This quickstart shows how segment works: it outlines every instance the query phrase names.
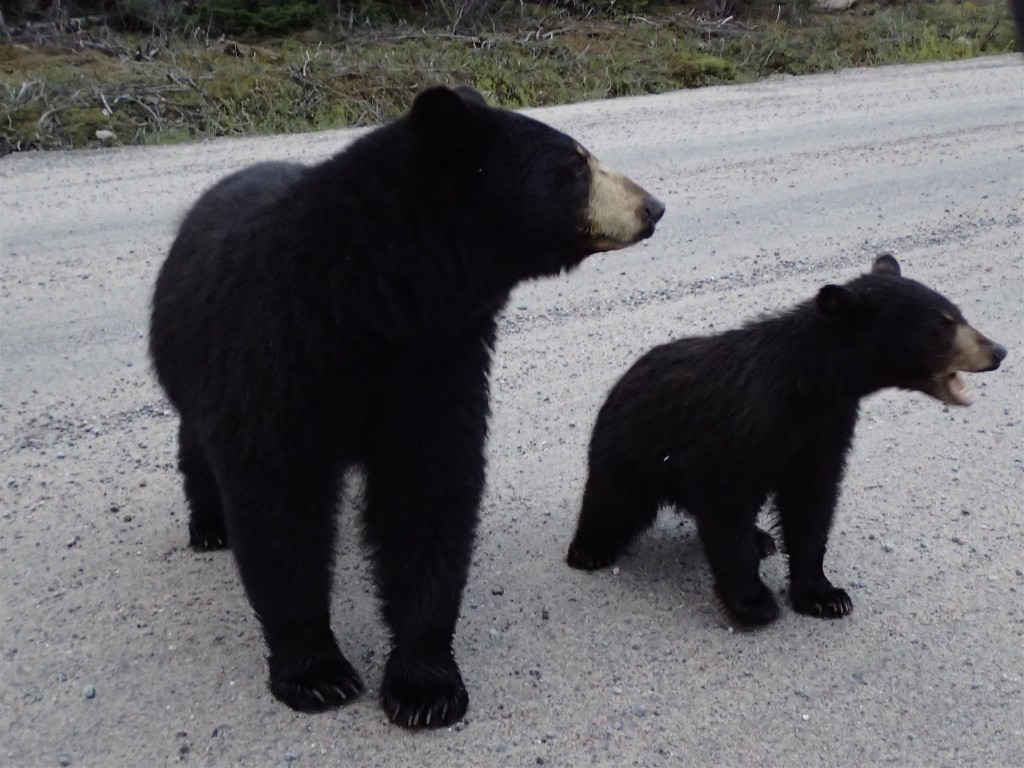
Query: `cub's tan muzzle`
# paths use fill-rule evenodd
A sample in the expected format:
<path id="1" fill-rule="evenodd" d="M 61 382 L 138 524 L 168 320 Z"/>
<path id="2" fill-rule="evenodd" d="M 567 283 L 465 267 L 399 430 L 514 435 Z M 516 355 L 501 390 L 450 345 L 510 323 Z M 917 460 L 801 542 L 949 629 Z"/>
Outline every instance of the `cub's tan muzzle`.
<path id="1" fill-rule="evenodd" d="M 964 380 L 959 375 L 960 371 L 970 373 L 990 371 L 997 369 L 1007 354 L 1006 348 L 992 341 L 966 323 L 962 323 L 957 326 L 953 342 L 953 350 L 948 368 L 934 379 L 931 394 L 944 402 L 953 405 L 967 406 L 973 403 L 973 394 Z"/>

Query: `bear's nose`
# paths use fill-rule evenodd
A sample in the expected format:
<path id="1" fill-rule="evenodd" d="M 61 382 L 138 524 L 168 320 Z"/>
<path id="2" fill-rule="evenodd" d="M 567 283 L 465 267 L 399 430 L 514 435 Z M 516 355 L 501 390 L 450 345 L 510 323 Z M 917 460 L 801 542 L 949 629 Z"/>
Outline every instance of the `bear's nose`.
<path id="1" fill-rule="evenodd" d="M 665 204 L 657 198 L 649 197 L 644 208 L 646 214 L 651 224 L 656 224 L 662 217 L 665 212 L 666 208 Z"/>
<path id="2" fill-rule="evenodd" d="M 994 343 L 992 349 L 992 353 L 997 365 L 1003 361 L 1007 355 L 1007 348 L 999 344 Z"/>

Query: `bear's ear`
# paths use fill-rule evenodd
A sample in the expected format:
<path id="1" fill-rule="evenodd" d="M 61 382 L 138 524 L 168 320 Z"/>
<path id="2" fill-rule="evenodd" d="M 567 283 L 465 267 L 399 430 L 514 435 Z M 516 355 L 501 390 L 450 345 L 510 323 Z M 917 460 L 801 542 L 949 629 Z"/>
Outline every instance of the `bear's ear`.
<path id="1" fill-rule="evenodd" d="M 878 256 L 874 262 L 871 271 L 872 274 L 878 274 L 896 276 L 901 276 L 901 269 L 899 263 L 891 253 L 883 253 Z"/>
<path id="2" fill-rule="evenodd" d="M 834 321 L 842 321 L 852 316 L 859 305 L 860 300 L 856 293 L 848 288 L 841 286 L 830 284 L 821 288 L 816 298 L 816 303 L 819 311 L 827 318 Z"/>
<path id="3" fill-rule="evenodd" d="M 463 151 L 473 134 L 473 112 L 476 106 L 473 102 L 479 100 L 482 104 L 482 97 L 472 98 L 460 91 L 469 89 L 454 90 L 443 86 L 436 86 L 423 91 L 415 98 L 411 111 L 412 121 L 418 132 L 430 147 L 437 150 L 447 147 L 456 152 Z"/>
<path id="4" fill-rule="evenodd" d="M 470 86 L 464 85 L 460 85 L 454 89 L 464 100 L 484 106 L 488 106 L 484 98 L 479 92 Z"/>

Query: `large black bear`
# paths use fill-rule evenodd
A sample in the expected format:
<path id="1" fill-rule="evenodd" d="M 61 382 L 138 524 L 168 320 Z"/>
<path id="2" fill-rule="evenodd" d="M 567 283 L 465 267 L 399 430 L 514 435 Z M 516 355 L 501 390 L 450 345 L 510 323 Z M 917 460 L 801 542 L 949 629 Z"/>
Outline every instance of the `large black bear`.
<path id="1" fill-rule="evenodd" d="M 651 235 L 665 205 L 629 180 L 607 169 L 570 137 L 523 115 L 490 107 L 473 89 L 436 87 L 420 93 L 407 115 L 359 139 L 335 157 L 314 167 L 267 162 L 229 176 L 203 195 L 186 218 L 156 281 L 149 346 L 158 378 L 180 415 L 179 464 L 190 509 L 190 543 L 196 550 L 231 547 L 268 645 L 271 692 L 295 710 L 322 710 L 347 701 L 363 689 L 359 676 L 340 651 L 330 626 L 330 597 L 336 538 L 335 513 L 342 473 L 352 464 L 363 467 L 366 485 L 363 526 L 392 643 L 380 695 L 389 719 L 404 726 L 444 726 L 462 717 L 469 701 L 451 647 L 470 558 L 485 474 L 484 447 L 488 414 L 488 377 L 498 314 L 517 282 L 571 269 L 592 253 L 625 247 Z"/>
<path id="2" fill-rule="evenodd" d="M 776 550 L 773 538 L 754 524 L 769 494 L 773 493 L 789 561 L 791 602 L 798 612 L 828 618 L 845 616 L 853 608 L 849 595 L 824 576 L 823 561 L 839 488 L 862 397 L 887 387 L 917 390 L 952 405 L 968 405 L 972 399 L 958 373 L 997 369 L 1007 351 L 973 329 L 949 300 L 917 282 L 901 277 L 899 263 L 889 254 L 877 258 L 870 272 L 842 286 L 825 285 L 815 298 L 781 315 L 715 336 L 680 339 L 648 351 L 613 387 L 597 418 L 589 450 L 589 472 L 577 529 L 566 558 L 572 567 L 591 570 L 610 565 L 638 534 L 653 523 L 660 505 L 668 503 L 692 513 L 712 571 L 717 594 L 738 624 L 762 625 L 778 617 L 779 606 L 759 576 L 759 560 Z"/>

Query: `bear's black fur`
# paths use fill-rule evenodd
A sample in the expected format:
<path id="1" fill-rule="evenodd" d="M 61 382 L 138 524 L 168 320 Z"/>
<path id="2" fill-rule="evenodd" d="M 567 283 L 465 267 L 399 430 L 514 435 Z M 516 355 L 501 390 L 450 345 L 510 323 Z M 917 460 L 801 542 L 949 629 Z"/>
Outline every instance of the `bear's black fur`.
<path id="1" fill-rule="evenodd" d="M 484 446 L 488 413 L 488 375 L 497 315 L 517 281 L 571 269 L 590 253 L 621 248 L 651 235 L 665 206 L 624 177 L 612 173 L 569 137 L 525 116 L 489 107 L 474 90 L 438 88 L 420 93 L 409 114 L 359 139 L 335 157 L 314 167 L 268 162 L 229 176 L 203 195 L 186 218 L 156 281 L 149 348 L 160 383 L 180 415 L 179 464 L 190 509 L 190 543 L 197 550 L 231 547 L 269 648 L 270 687 L 274 695 L 297 710 L 320 710 L 345 702 L 364 686 L 340 650 L 330 626 L 330 598 L 336 537 L 335 513 L 342 473 L 358 464 L 365 472 L 364 535 L 371 550 L 382 611 L 393 638 L 380 696 L 390 720 L 412 727 L 445 725 L 463 716 L 468 699 L 451 647 L 470 558 L 485 473 Z"/>
<path id="2" fill-rule="evenodd" d="M 760 508 L 773 493 L 790 566 L 791 601 L 797 612 L 829 618 L 844 616 L 853 608 L 847 592 L 832 585 L 822 571 L 827 539 L 861 398 L 886 386 L 918 390 L 951 404 L 967 405 L 971 399 L 957 372 L 995 370 L 1007 351 L 972 329 L 952 302 L 921 284 L 902 277 L 895 258 L 883 254 L 870 272 L 842 286 L 826 285 L 814 299 L 786 313 L 719 335 L 678 340 L 652 349 L 615 384 L 597 418 L 590 445 L 589 472 L 576 533 L 566 558 L 571 566 L 589 570 L 609 565 L 639 533 L 651 525 L 661 504 L 668 503 L 692 513 L 711 567 L 717 594 L 736 621 L 744 625 L 762 625 L 778 617 L 778 605 L 759 575 L 759 559 L 775 551 L 773 538 L 754 524 Z"/>

